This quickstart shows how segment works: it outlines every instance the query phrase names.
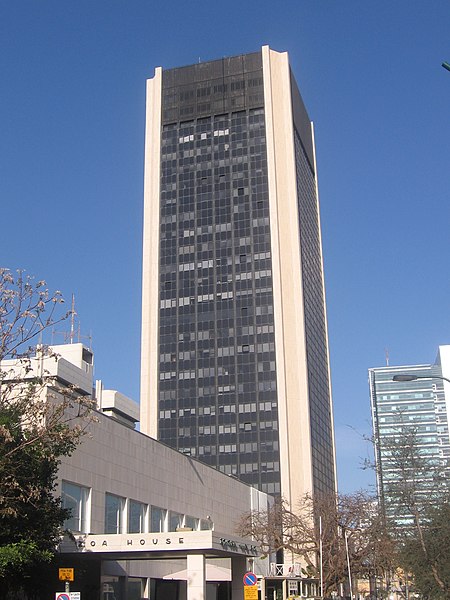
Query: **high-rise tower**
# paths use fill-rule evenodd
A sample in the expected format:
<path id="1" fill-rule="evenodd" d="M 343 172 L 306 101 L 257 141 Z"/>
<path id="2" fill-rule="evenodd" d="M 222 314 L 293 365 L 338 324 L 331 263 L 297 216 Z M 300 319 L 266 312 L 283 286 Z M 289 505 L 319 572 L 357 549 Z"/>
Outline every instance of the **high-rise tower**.
<path id="1" fill-rule="evenodd" d="M 377 367 L 369 369 L 369 380 L 378 495 L 387 516 L 404 527 L 412 522 L 412 515 L 408 513 L 404 492 L 405 486 L 422 501 L 428 497 L 434 500 L 441 486 L 450 487 L 450 440 L 449 436 L 450 386 L 447 380 L 450 375 L 450 345 L 439 346 L 437 358 L 434 364 Z M 394 380 L 396 376 L 401 380 Z"/>
<path id="2" fill-rule="evenodd" d="M 169 70 L 158 69 L 148 82 L 145 173 L 141 403 L 141 428 L 144 432 L 266 492 L 281 494 L 293 505 L 304 492 L 335 491 L 335 458 L 321 242 L 313 130 L 285 54 L 264 47 L 263 51 Z"/>

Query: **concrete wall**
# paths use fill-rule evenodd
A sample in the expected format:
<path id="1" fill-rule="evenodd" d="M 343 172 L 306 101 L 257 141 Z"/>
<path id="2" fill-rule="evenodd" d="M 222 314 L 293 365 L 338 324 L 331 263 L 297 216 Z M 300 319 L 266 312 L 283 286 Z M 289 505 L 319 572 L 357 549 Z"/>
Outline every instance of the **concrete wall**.
<path id="1" fill-rule="evenodd" d="M 282 495 L 293 508 L 300 497 L 313 491 L 308 382 L 301 260 L 293 122 L 290 82 L 291 78 L 287 53 L 278 53 L 263 46 L 263 62 L 267 139 L 268 175 L 269 185 L 275 332 L 276 336 L 276 352 L 280 445 L 281 487 Z"/>
<path id="2" fill-rule="evenodd" d="M 188 457 L 137 431 L 133 430 L 98 412 L 99 422 L 93 424 L 72 457 L 63 459 L 60 467 L 57 493 L 61 494 L 61 481 L 64 480 L 91 488 L 90 510 L 91 516 L 90 533 L 104 533 L 105 492 L 206 520 L 209 515 L 216 529 L 232 538 L 236 536 L 236 522 L 242 514 L 254 509 L 262 510 L 267 507 L 267 495 Z M 124 576 L 183 579 L 186 569 L 186 559 L 154 560 L 102 561 L 102 576 Z M 206 579 L 210 581 L 231 580 L 231 563 L 229 559 L 208 559 L 206 566 Z M 267 561 L 258 564 L 259 572 L 267 572 Z"/>
<path id="3" fill-rule="evenodd" d="M 216 530 L 233 534 L 238 517 L 252 508 L 264 507 L 267 501 L 266 495 L 191 458 L 186 456 L 139 432 L 128 428 L 98 412 L 99 422 L 91 424 L 89 431 L 71 458 L 63 458 L 60 469 L 60 478 L 92 489 L 91 496 L 91 533 L 104 533 L 105 492 L 203 519 L 210 515 Z"/>

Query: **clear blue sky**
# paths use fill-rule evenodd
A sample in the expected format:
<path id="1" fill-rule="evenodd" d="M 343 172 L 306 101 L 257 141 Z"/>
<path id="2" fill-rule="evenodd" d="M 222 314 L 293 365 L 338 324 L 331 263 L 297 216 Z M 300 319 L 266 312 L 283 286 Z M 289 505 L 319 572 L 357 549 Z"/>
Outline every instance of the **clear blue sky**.
<path id="1" fill-rule="evenodd" d="M 340 487 L 346 492 L 366 485 L 373 477 L 359 468 L 360 458 L 367 455 L 367 447 L 356 432 L 370 432 L 367 368 L 384 364 L 387 347 L 392 365 L 434 361 L 438 344 L 450 343 L 450 286 L 449 263 L 450 213 L 450 74 L 439 65 L 450 58 L 450 2 L 446 0 L 228 0 L 155 1 L 147 0 L 4 0 L 0 7 L 0 128 L 1 266 L 24 269 L 63 291 L 67 299 L 74 291 L 83 333 L 92 331 L 97 375 L 109 386 L 137 399 L 139 387 L 141 239 L 145 82 L 157 66 L 170 67 L 257 50 L 265 43 L 277 50 L 287 50 L 311 118 L 315 121 Z"/>

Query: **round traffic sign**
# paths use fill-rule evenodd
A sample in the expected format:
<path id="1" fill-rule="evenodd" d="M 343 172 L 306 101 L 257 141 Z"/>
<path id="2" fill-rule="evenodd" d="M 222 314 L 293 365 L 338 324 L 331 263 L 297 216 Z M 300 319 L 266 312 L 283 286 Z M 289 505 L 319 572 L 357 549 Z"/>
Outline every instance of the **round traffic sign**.
<path id="1" fill-rule="evenodd" d="M 257 583 L 257 576 L 252 572 L 248 572 L 244 575 L 243 580 L 244 586 L 255 586 Z"/>
<path id="2" fill-rule="evenodd" d="M 56 600 L 70 600 L 70 598 L 69 594 L 65 593 L 61 593 L 56 596 Z"/>

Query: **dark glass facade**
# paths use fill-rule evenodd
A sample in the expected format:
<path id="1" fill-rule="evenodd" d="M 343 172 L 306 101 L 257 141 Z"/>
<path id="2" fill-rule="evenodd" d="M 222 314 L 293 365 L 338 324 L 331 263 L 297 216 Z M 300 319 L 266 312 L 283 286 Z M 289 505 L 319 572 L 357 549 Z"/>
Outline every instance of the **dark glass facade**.
<path id="1" fill-rule="evenodd" d="M 266 146 L 261 55 L 255 54 L 163 72 L 163 115 L 161 159 L 160 294 L 160 326 L 159 438 L 170 445 L 265 491 L 280 492 L 272 280 Z"/>
<path id="2" fill-rule="evenodd" d="M 324 493 L 334 488 L 334 455 L 331 406 L 329 391 L 329 380 L 325 305 L 322 276 L 322 261 L 319 216 L 315 176 L 313 167 L 310 163 L 297 130 L 294 133 L 297 179 L 297 193 L 299 208 L 299 223 L 304 303 L 306 346 L 308 377 L 313 478 L 315 491 Z"/>
<path id="3" fill-rule="evenodd" d="M 162 71 L 162 109 L 160 171 L 159 308 L 158 438 L 173 447 L 268 493 L 281 493 L 279 411 L 277 392 L 273 274 L 263 70 L 261 52 Z M 318 210 L 314 169 L 311 160 L 312 144 L 305 150 L 299 133 L 295 132 L 295 151 L 299 220 L 304 298 L 298 301 L 304 305 L 309 387 L 310 419 L 314 490 L 334 490 L 334 458 Z"/>

